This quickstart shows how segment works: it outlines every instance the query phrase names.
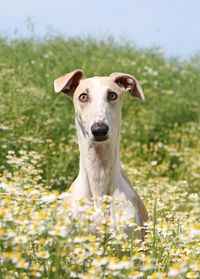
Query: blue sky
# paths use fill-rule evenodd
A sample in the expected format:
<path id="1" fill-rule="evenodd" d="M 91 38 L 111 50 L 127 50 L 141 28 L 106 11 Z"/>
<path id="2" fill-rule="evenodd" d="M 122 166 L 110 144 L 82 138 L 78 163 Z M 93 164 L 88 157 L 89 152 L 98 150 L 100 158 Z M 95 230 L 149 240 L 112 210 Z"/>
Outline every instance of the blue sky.
<path id="1" fill-rule="evenodd" d="M 30 17 L 35 26 L 35 33 L 42 36 L 49 28 L 67 36 L 86 36 L 89 34 L 96 37 L 103 36 L 110 34 L 119 39 L 125 39 L 136 43 L 136 45 L 143 47 L 149 47 L 158 46 L 162 48 L 167 56 L 173 56 L 177 55 L 186 58 L 194 54 L 200 50 L 200 0 L 125 0 L 121 1 L 113 0 L 75 0 L 71 1 L 67 0 L 7 0 L 1 2 L 0 9 L 0 34 L 5 35 L 14 36 L 15 30 L 18 30 L 18 36 L 27 36 L 27 18 Z"/>

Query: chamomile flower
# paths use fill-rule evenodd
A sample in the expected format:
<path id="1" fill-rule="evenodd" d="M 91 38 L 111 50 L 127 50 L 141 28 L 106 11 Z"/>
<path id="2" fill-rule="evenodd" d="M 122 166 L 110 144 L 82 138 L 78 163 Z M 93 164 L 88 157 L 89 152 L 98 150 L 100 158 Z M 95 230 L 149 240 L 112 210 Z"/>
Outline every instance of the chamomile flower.
<path id="1" fill-rule="evenodd" d="M 44 259 L 48 259 L 50 257 L 50 253 L 48 251 L 42 250 L 40 252 L 39 250 L 36 254 L 38 258 Z"/>
<path id="2" fill-rule="evenodd" d="M 168 275 L 170 277 L 177 277 L 177 276 L 182 274 L 186 272 L 187 271 L 187 267 L 182 264 L 176 263 L 174 263 L 169 270 Z"/>

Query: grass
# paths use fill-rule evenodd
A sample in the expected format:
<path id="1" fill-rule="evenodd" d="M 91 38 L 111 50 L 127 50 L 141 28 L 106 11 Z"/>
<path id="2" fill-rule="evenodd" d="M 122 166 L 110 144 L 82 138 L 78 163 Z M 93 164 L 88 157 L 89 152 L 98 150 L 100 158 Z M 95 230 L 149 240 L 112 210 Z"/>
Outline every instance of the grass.
<path id="1" fill-rule="evenodd" d="M 128 44 L 118 44 L 112 39 L 98 42 L 92 39 L 64 39 L 60 37 L 51 37 L 40 40 L 33 37 L 31 39 L 9 41 L 4 38 L 0 38 L 0 142 L 1 146 L 0 159 L 0 269 L 2 278 L 167 278 L 198 278 L 200 274 L 199 251 L 200 236 L 199 213 L 200 143 L 199 136 L 200 128 L 199 121 L 200 85 L 199 56 L 184 63 L 176 59 L 166 60 L 158 49 L 140 50 Z M 96 211 L 87 201 L 80 201 L 80 220 L 72 220 L 68 205 L 63 195 L 77 175 L 78 157 L 74 119 L 73 104 L 63 95 L 56 95 L 53 90 L 53 80 L 63 74 L 80 67 L 88 76 L 109 74 L 116 71 L 132 74 L 139 79 L 147 100 L 144 104 L 125 93 L 124 98 L 121 147 L 121 156 L 124 168 L 130 179 L 144 200 L 150 216 L 147 235 L 144 242 L 140 243 L 137 239 L 127 240 L 123 232 L 123 220 L 117 223 L 117 229 L 114 233 L 110 225 L 111 221 L 105 212 L 109 206 L 107 199 L 101 213 L 101 222 L 95 229 L 96 234 L 91 234 Z M 82 216 L 82 211 L 87 212 L 86 217 Z"/>

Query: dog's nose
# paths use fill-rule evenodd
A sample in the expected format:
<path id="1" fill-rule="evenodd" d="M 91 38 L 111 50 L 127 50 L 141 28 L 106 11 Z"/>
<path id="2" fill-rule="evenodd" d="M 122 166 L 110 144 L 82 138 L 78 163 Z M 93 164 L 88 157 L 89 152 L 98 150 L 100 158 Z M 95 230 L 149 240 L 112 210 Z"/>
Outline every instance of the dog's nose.
<path id="1" fill-rule="evenodd" d="M 105 123 L 101 123 L 97 122 L 98 123 L 94 123 L 91 127 L 91 131 L 94 137 L 98 139 L 105 138 L 107 136 L 109 129 L 109 128 Z"/>

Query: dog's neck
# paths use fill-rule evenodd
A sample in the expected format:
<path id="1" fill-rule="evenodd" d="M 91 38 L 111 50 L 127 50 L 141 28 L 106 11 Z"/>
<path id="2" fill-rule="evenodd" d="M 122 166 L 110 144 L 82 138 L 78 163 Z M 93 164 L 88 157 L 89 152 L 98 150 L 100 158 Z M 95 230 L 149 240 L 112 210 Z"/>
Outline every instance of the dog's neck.
<path id="1" fill-rule="evenodd" d="M 115 135 L 110 139 L 104 142 L 99 142 L 89 141 L 84 135 L 81 129 L 77 120 L 76 119 L 77 134 L 80 153 L 80 159 L 79 172 L 84 178 L 82 182 L 88 184 L 83 186 L 89 187 L 91 194 L 93 198 L 98 197 L 102 197 L 102 195 L 108 195 L 112 194 L 115 189 L 115 187 L 118 177 L 121 172 L 121 168 L 119 156 L 119 146 L 120 142 L 119 138 L 120 130 L 120 126 L 118 126 L 118 130 L 115 131 Z"/>

